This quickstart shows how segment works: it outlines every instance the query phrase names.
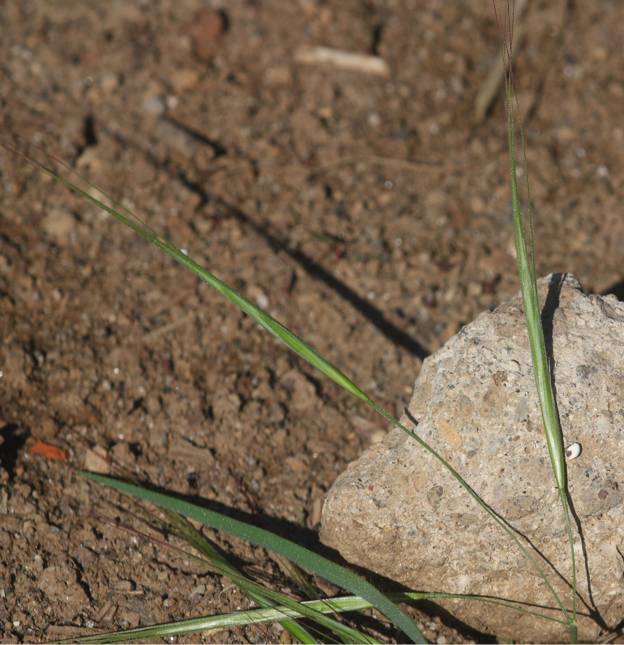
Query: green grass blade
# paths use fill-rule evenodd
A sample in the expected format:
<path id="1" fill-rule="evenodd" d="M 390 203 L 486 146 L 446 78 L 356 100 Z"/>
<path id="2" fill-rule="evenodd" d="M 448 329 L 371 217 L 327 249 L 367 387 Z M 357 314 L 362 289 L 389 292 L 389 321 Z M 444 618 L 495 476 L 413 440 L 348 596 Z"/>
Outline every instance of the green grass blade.
<path id="1" fill-rule="evenodd" d="M 509 114 L 508 127 L 511 174 L 511 187 L 514 239 L 518 270 L 535 376 L 548 450 L 558 488 L 566 490 L 567 485 L 564 450 L 562 436 L 552 384 L 552 379 L 544 340 L 536 278 L 527 248 L 517 180 L 517 166 L 515 150 L 515 125 L 512 113 Z"/>
<path id="2" fill-rule="evenodd" d="M 565 487 L 559 487 L 559 495 L 563 510 L 566 532 L 570 550 L 571 572 L 572 606 L 569 630 L 571 642 L 577 643 L 577 627 L 576 623 L 577 605 L 577 582 L 576 559 L 574 548 L 574 536 L 572 528 L 571 515 L 569 499 L 569 491 L 567 481 L 567 469 L 565 465 L 565 452 L 560 457 L 564 464 L 563 470 L 566 475 Z M 533 280 L 536 285 L 534 220 L 526 152 L 526 143 L 523 129 L 521 127 L 520 132 L 522 152 L 528 215 L 528 246 L 530 253 L 530 268 L 532 272 Z M 560 425 L 557 408 L 555 410 L 560 436 L 563 441 L 563 435 Z M 554 400 L 554 386 L 551 379 L 550 383 Z M 559 448 L 563 451 L 563 442 Z"/>
<path id="3" fill-rule="evenodd" d="M 167 510 L 163 510 L 167 518 L 170 530 L 191 545 L 209 561 L 214 570 L 223 575 L 228 577 L 235 583 L 240 582 L 239 588 L 260 606 L 265 608 L 275 606 L 273 602 L 268 600 L 264 595 L 258 595 L 257 589 L 249 587 L 246 583 L 250 579 L 233 566 L 214 544 L 181 515 Z M 293 620 L 282 620 L 281 624 L 297 641 L 305 643 L 316 643 L 318 639 L 311 635 L 307 629 Z M 273 557 L 281 558 L 298 584 L 307 592 L 309 599 L 317 599 L 321 597 L 305 578 L 302 571 L 285 558 L 277 555 Z M 353 643 L 354 628 L 344 628 L 341 623 L 335 623 L 340 628 L 331 629 L 336 638 L 343 643 Z M 365 642 L 369 637 L 361 631 L 357 640 Z"/>
<path id="4" fill-rule="evenodd" d="M 220 615 L 201 617 L 151 626 L 85 636 L 78 636 L 70 642 L 89 643 L 102 643 L 125 642 L 132 640 L 162 638 L 209 631 L 247 626 L 253 624 L 276 622 L 285 616 L 293 619 L 303 617 L 299 613 L 283 606 L 273 608 L 244 610 Z M 504 606 L 513 611 L 532 615 L 540 619 L 565 624 L 565 622 L 538 612 L 526 609 L 506 601 L 480 596 L 423 592 L 396 592 L 387 595 L 395 602 L 408 603 L 418 601 L 447 599 L 454 600 L 470 600 L 487 602 Z M 358 596 L 347 596 L 307 601 L 302 604 L 316 611 L 324 613 L 336 613 L 360 611 L 372 608 L 371 604 Z"/>
<path id="5" fill-rule="evenodd" d="M 526 322 L 536 383 L 547 447 L 562 506 L 568 544 L 570 549 L 571 570 L 572 606 L 571 615 L 564 610 L 567 620 L 571 640 L 574 644 L 577 639 L 576 615 L 577 611 L 577 598 L 576 560 L 568 497 L 568 483 L 562 432 L 555 398 L 551 372 L 545 342 L 540 309 L 535 268 L 535 252 L 533 226 L 533 217 L 528 178 L 524 137 L 521 129 L 521 137 L 525 176 L 526 180 L 529 241 L 529 250 L 525 235 L 525 226 L 517 181 L 516 138 L 516 113 L 514 109 L 514 90 L 512 78 L 508 73 L 506 85 L 506 103 L 514 241 Z"/>
<path id="6" fill-rule="evenodd" d="M 165 510 L 169 525 L 174 533 L 187 542 L 203 555 L 217 572 L 227 577 L 238 586 L 240 590 L 260 606 L 265 608 L 272 607 L 275 603 L 267 599 L 265 594 L 260 594 L 254 586 L 247 584 L 251 580 L 230 563 L 211 541 L 199 532 L 193 525 L 180 515 Z M 318 640 L 303 626 L 292 620 L 279 620 L 280 624 L 299 642 L 313 644 Z M 350 634 L 345 634 L 342 629 L 333 633 L 344 642 L 350 642 Z"/>
<path id="7" fill-rule="evenodd" d="M 366 599 L 408 637 L 417 643 L 426 643 L 426 640 L 414 622 L 380 591 L 362 577 L 322 556 L 268 531 L 176 498 L 95 473 L 81 472 L 84 477 L 118 490 L 123 493 L 152 503 L 159 507 L 194 519 L 214 529 L 226 532 L 282 555 L 301 567 L 322 577 L 353 594 Z M 271 590 L 264 589 L 265 594 Z"/>
<path id="8" fill-rule="evenodd" d="M 515 249 L 534 372 L 548 452 L 562 507 L 566 533 L 570 551 L 572 607 L 571 614 L 562 609 L 567 620 L 570 639 L 575 644 L 577 640 L 577 591 L 576 562 L 565 457 L 562 432 L 554 392 L 554 385 L 545 343 L 539 305 L 535 264 L 535 243 L 533 213 L 524 130 L 521 124 L 519 129 L 526 193 L 528 226 L 525 226 L 518 188 L 516 150 L 517 99 L 514 86 L 512 61 L 514 17 L 515 4 L 507 0 L 507 26 L 503 44 L 503 62 L 506 66 L 505 91 L 505 104 L 506 108 L 514 238 Z M 497 19 L 496 6 L 494 2 L 493 7 Z M 528 248 L 525 234 L 527 228 Z"/>

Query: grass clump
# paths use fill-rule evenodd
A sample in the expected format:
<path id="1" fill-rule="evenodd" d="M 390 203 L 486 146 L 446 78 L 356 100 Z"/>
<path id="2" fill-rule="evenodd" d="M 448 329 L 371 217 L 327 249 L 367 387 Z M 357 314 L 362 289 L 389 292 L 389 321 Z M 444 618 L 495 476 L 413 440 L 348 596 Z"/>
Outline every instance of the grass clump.
<path id="1" fill-rule="evenodd" d="M 323 639 L 344 642 L 375 642 L 367 633 L 340 622 L 332 615 L 374 607 L 412 642 L 427 642 L 420 629 L 397 604 L 410 601 L 440 598 L 457 598 L 496 603 L 546 619 L 551 618 L 515 603 L 477 596 L 418 592 L 383 593 L 360 575 L 316 553 L 278 535 L 183 500 L 175 496 L 132 483 L 90 473 L 81 473 L 88 479 L 154 505 L 164 511 L 169 530 L 181 537 L 199 554 L 210 570 L 229 579 L 257 605 L 258 609 L 79 639 L 84 642 L 111 642 L 136 638 L 151 638 L 277 620 L 298 641 L 308 643 Z M 522 209 L 517 177 L 518 122 L 511 68 L 511 44 L 506 50 L 508 70 L 506 85 L 506 100 L 514 238 L 528 333 L 549 454 L 564 513 L 572 557 L 572 609 L 567 608 L 546 575 L 542 563 L 522 536 L 487 504 L 454 467 L 417 434 L 388 412 L 339 369 L 297 335 L 152 229 L 129 210 L 115 203 L 97 186 L 72 179 L 71 169 L 48 155 L 44 161 L 35 161 L 28 152 L 28 159 L 70 191 L 108 213 L 205 282 L 337 385 L 366 405 L 394 427 L 401 429 L 437 460 L 520 549 L 548 588 L 562 615 L 561 623 L 567 626 L 572 641 L 576 641 L 576 575 L 563 446 L 540 315 L 535 272 L 532 214 L 527 181 L 527 210 Z M 314 599 L 302 602 L 259 583 L 237 569 L 204 535 L 183 518 L 190 517 L 205 526 L 239 537 L 284 557 L 298 567 L 322 577 L 352 595 L 346 597 Z M 508 6 L 508 44 L 511 40 L 512 17 Z"/>
<path id="2" fill-rule="evenodd" d="M 554 477 L 562 506 L 568 542 L 570 550 L 572 611 L 569 616 L 565 611 L 571 640 L 575 642 L 577 637 L 576 616 L 577 606 L 576 562 L 570 512 L 569 496 L 562 431 L 555 396 L 553 379 L 545 341 L 539 302 L 535 264 L 535 245 L 533 216 L 525 140 L 522 128 L 518 131 L 519 114 L 514 86 L 512 58 L 513 54 L 513 34 L 514 18 L 511 3 L 506 3 L 507 30 L 503 55 L 506 66 L 505 90 L 511 194 L 514 240 L 518 272 L 537 391 L 539 399 L 546 442 Z M 518 182 L 518 138 L 520 142 L 521 158 L 525 180 L 525 208 L 522 207 Z"/>
<path id="3" fill-rule="evenodd" d="M 524 538 L 502 517 L 495 512 L 464 479 L 456 469 L 415 432 L 402 423 L 369 396 L 346 375 L 290 330 L 190 257 L 187 253 L 159 235 L 133 213 L 119 204 L 95 185 L 87 182 L 84 188 L 70 178 L 73 169 L 48 155 L 46 164 L 28 157 L 44 172 L 73 192 L 108 213 L 207 283 L 252 318 L 262 327 L 278 338 L 289 348 L 350 394 L 366 404 L 391 425 L 400 429 L 413 439 L 436 459 L 468 493 L 479 506 L 504 530 L 526 557 L 534 570 L 542 579 L 550 591 L 556 604 L 568 620 L 568 613 L 561 599 L 549 580 L 539 559 L 530 549 Z M 365 591 L 336 583 L 368 601 L 394 623 L 393 624 L 414 642 L 425 642 L 424 636 L 412 620 L 382 594 L 367 587 Z M 143 488 L 107 477 L 85 474 L 92 479 L 126 493 L 165 508 L 172 498 Z M 257 543 L 279 553 L 283 546 L 282 537 L 272 534 L 273 546 L 263 543 Z M 254 543 L 255 532 L 248 533 L 247 529 L 237 525 L 235 534 Z M 308 560 L 308 568 L 331 581 L 335 571 L 329 567 L 331 572 L 315 569 Z M 227 531 L 233 524 L 220 522 L 214 528 Z M 185 507 L 185 512 L 198 519 L 194 514 L 199 511 Z M 54 163 L 67 171 L 58 171 Z M 202 515 L 203 521 L 210 516 Z M 343 583 L 347 580 L 339 575 Z M 355 583 L 354 579 L 349 579 L 349 583 Z"/>

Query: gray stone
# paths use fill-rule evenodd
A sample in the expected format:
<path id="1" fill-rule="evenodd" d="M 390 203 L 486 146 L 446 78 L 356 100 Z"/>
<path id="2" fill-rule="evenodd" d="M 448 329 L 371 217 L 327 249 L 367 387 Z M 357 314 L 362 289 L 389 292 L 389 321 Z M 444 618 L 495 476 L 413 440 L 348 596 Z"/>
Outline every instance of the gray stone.
<path id="1" fill-rule="evenodd" d="M 570 564 L 562 512 L 545 443 L 520 296 L 481 315 L 424 362 L 403 420 L 455 467 L 488 504 L 531 540 L 551 565 L 545 564 L 551 582 L 569 607 L 570 595 L 556 571 L 569 580 Z M 328 494 L 323 510 L 321 539 L 350 561 L 419 590 L 492 595 L 552 607 L 555 601 L 518 548 L 431 455 L 400 430 L 392 430 L 382 442 L 372 446 L 338 478 Z M 538 281 L 547 337 L 552 337 L 555 385 L 565 444 L 580 443 L 581 455 L 566 462 L 572 501 L 581 525 L 586 559 L 577 532 L 576 544 L 581 612 L 598 611 L 610 627 L 624 619 L 624 305 L 615 298 L 584 294 L 575 277 L 554 275 Z M 506 640 L 553 642 L 568 640 L 566 627 L 478 601 L 440 601 L 450 612 L 473 627 Z M 599 625 L 582 616 L 579 621 L 579 639 L 594 640 L 602 633 Z"/>

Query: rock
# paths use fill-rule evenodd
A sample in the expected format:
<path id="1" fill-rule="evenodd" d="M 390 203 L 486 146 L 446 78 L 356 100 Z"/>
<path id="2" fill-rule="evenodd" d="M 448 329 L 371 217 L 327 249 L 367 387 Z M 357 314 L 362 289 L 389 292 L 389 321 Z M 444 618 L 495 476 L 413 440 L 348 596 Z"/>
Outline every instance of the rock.
<path id="1" fill-rule="evenodd" d="M 152 116 L 161 116 L 166 110 L 166 102 L 164 97 L 160 95 L 149 95 L 144 98 L 142 107 L 145 113 Z"/>
<path id="2" fill-rule="evenodd" d="M 183 69 L 179 69 L 172 73 L 170 80 L 172 86 L 176 93 L 179 94 L 194 89 L 199 81 L 200 76 L 197 70 L 189 68 L 185 68 Z"/>
<path id="3" fill-rule="evenodd" d="M 110 474 L 110 464 L 106 450 L 100 446 L 96 446 L 92 449 L 87 449 L 84 461 L 84 470 L 102 474 Z"/>
<path id="4" fill-rule="evenodd" d="M 290 370 L 280 379 L 290 393 L 290 409 L 297 412 L 305 412 L 311 410 L 318 402 L 318 398 L 314 384 L 303 374 L 296 370 Z"/>
<path id="5" fill-rule="evenodd" d="M 290 67 L 287 65 L 276 65 L 266 69 L 264 73 L 264 81 L 267 86 L 272 87 L 289 86 L 292 82 L 292 75 Z"/>
<path id="6" fill-rule="evenodd" d="M 546 449 L 520 296 L 481 315 L 424 362 L 403 422 L 415 429 L 419 435 L 451 462 L 487 503 L 527 537 L 566 579 L 570 576 L 569 552 L 560 505 Z M 419 590 L 493 595 L 553 607 L 553 598 L 514 544 L 431 455 L 400 430 L 392 430 L 383 442 L 373 445 L 337 479 L 325 500 L 320 538 L 352 562 Z M 553 329 L 554 378 L 565 446 L 580 443 L 580 455 L 566 462 L 574 511 L 581 522 L 586 560 L 576 535 L 577 569 L 581 612 L 590 612 L 584 602 L 593 603 L 608 626 L 618 624 L 624 613 L 624 477 L 621 465 L 624 459 L 624 304 L 611 296 L 585 295 L 575 278 L 555 274 L 539 281 L 547 338 Z M 568 640 L 565 626 L 476 601 L 446 601 L 447 610 L 477 630 L 497 635 L 497 639 L 550 642 Z M 597 639 L 601 628 L 587 618 L 578 620 L 580 641 Z M 549 579 L 569 607 L 570 595 L 559 577 L 548 567 Z"/>

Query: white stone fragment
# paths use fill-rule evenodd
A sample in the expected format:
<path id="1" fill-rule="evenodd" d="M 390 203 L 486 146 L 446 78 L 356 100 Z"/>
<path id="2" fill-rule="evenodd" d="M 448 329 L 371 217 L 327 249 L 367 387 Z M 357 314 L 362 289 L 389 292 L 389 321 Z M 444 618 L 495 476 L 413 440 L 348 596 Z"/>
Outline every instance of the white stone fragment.
<path id="1" fill-rule="evenodd" d="M 582 445 L 577 442 L 571 444 L 567 447 L 565 451 L 565 455 L 567 459 L 571 460 L 575 459 L 579 457 L 582 451 Z"/>

